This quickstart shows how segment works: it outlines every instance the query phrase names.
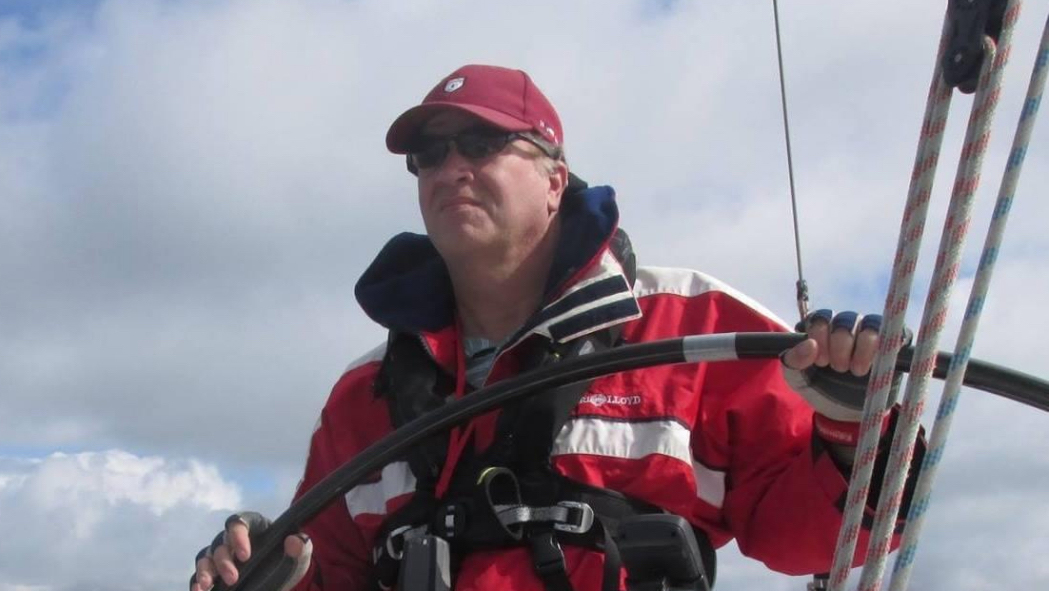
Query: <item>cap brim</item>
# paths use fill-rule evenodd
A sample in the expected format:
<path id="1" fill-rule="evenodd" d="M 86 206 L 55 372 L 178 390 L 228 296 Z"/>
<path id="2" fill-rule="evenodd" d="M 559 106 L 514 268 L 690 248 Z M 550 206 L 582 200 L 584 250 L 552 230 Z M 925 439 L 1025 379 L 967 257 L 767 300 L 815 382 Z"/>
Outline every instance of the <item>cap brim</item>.
<path id="1" fill-rule="evenodd" d="M 391 125 L 386 136 L 386 144 L 389 151 L 395 154 L 408 154 L 412 142 L 423 125 L 436 114 L 443 111 L 452 110 L 469 113 L 498 128 L 508 131 L 527 131 L 533 128 L 531 124 L 499 111 L 485 107 L 449 102 L 431 102 L 411 108 L 398 117 Z"/>

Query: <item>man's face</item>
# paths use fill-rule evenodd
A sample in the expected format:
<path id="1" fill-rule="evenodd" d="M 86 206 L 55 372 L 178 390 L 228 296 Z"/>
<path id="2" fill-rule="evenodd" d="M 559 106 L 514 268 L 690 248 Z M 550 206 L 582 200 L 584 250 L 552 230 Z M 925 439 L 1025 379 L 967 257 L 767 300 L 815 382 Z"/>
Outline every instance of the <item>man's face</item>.
<path id="1" fill-rule="evenodd" d="M 499 152 L 480 159 L 465 158 L 452 145 L 445 160 L 439 165 L 418 170 L 419 204 L 427 232 L 444 259 L 449 262 L 465 257 L 490 255 L 500 257 L 517 253 L 525 256 L 546 233 L 559 206 L 566 173 L 562 171 L 549 175 L 537 161 L 541 152 L 525 140 L 515 140 Z M 465 130 L 485 126 L 481 120 L 471 115 L 457 111 L 445 111 L 433 117 L 422 129 L 425 136 L 450 136 Z"/>

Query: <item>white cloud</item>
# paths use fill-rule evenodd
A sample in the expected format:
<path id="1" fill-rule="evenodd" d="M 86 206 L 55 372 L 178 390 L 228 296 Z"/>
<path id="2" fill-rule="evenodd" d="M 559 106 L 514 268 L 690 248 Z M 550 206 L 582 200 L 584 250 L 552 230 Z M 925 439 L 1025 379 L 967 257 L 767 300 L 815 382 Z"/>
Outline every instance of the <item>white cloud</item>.
<path id="1" fill-rule="evenodd" d="M 35 459 L 0 458 L 0 530 L 6 532 L 0 543 L 0 578 L 6 586 L 4 590 L 55 590 L 85 588 L 131 589 L 182 584 L 191 571 L 193 554 L 210 539 L 228 513 L 242 504 L 239 487 L 223 478 L 214 466 L 191 460 L 170 460 L 156 456 L 141 457 L 119 450 L 70 454 L 58 453 Z"/>

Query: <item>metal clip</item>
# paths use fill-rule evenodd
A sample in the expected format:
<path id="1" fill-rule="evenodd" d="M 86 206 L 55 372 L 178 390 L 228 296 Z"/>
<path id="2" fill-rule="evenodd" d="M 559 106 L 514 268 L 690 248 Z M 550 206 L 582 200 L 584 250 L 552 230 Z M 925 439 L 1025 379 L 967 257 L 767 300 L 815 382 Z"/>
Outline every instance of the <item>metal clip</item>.
<path id="1" fill-rule="evenodd" d="M 826 591 L 830 589 L 829 578 L 829 574 L 817 574 L 813 576 L 813 580 L 807 584 L 807 591 Z"/>
<path id="2" fill-rule="evenodd" d="M 564 507 L 572 511 L 578 511 L 580 516 L 577 523 L 555 523 L 553 526 L 555 530 L 576 534 L 584 533 L 590 530 L 594 521 L 594 512 L 590 505 L 584 503 L 572 501 L 563 501 L 558 503 L 558 506 Z"/>
<path id="3" fill-rule="evenodd" d="M 388 556 L 398 561 L 402 559 L 405 540 L 410 537 L 413 533 L 417 535 L 421 533 L 426 528 L 414 528 L 409 525 L 404 525 L 393 530 L 387 535 L 385 547 Z M 400 548 L 395 548 L 394 543 L 396 537 L 400 542 Z"/>

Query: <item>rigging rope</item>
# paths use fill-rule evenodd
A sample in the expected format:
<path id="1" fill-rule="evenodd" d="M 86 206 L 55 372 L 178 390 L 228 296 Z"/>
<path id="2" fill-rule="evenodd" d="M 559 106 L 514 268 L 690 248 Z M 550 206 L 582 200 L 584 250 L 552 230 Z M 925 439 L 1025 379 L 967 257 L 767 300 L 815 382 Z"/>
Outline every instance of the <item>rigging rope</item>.
<path id="1" fill-rule="evenodd" d="M 950 299 L 960 266 L 962 250 L 969 225 L 974 192 L 979 182 L 982 160 L 986 150 L 991 122 L 999 94 L 1001 65 L 1006 60 L 986 59 L 981 75 L 969 127 L 942 236 L 933 279 L 920 327 L 914 368 L 908 382 L 890 452 L 885 479 L 882 484 L 868 551 L 859 587 L 863 591 L 875 591 L 880 588 L 891 540 L 902 501 L 904 487 L 920 425 L 938 341 L 944 327 Z M 996 55 L 993 42 L 986 39 L 987 59 Z M 996 56 L 1004 58 L 1008 51 L 1001 51 Z"/>
<path id="2" fill-rule="evenodd" d="M 831 590 L 842 591 L 852 563 L 873 471 L 882 421 L 893 376 L 893 367 L 902 344 L 903 324 L 927 214 L 933 180 L 939 157 L 947 115 L 953 95 L 938 73 L 945 44 L 947 25 L 946 19 L 936 59 L 903 218 L 879 338 L 879 347 L 872 367 L 861 427 L 861 431 L 851 475 L 842 526 L 839 532 L 830 580 Z"/>
<path id="3" fill-rule="evenodd" d="M 962 245 L 968 228 L 973 195 L 979 181 L 979 173 L 989 136 L 989 129 L 1000 92 L 1001 75 L 1009 53 L 1009 39 L 1022 3 L 1011 0 L 1007 7 L 998 43 L 1001 50 L 994 54 L 995 43 L 985 37 L 985 55 L 945 224 L 936 265 L 919 332 L 917 348 L 893 441 L 885 481 L 882 485 L 872 533 L 859 587 L 863 591 L 879 590 L 918 430 L 928 382 L 935 359 L 935 348 L 946 317 L 946 310 L 959 266 Z M 894 363 L 914 269 L 914 258 L 920 245 L 922 230 L 908 231 L 908 220 L 918 212 L 923 219 L 929 202 L 927 191 L 922 199 L 908 199 L 892 283 L 885 310 L 886 322 L 881 336 L 884 342 L 879 351 L 865 406 L 861 440 L 850 486 L 845 517 L 831 575 L 831 588 L 837 590 L 843 587 L 854 553 L 863 511 L 866 505 L 877 442 L 877 430 L 871 427 L 881 422 L 892 376 L 891 365 L 881 358 L 889 357 Z M 928 111 L 934 98 L 952 92 L 940 82 L 938 56 Z M 922 170 L 921 147 L 914 172 L 918 175 L 934 172 Z M 901 295 L 899 283 L 907 286 Z M 941 56 L 946 39 L 941 40 Z M 942 136 L 942 120 L 938 133 Z"/>
<path id="4" fill-rule="evenodd" d="M 808 288 L 803 276 L 800 235 L 794 177 L 792 155 L 786 97 L 778 8 L 778 0 L 773 0 L 774 17 L 779 77 L 786 149 L 790 192 L 798 276 L 796 284 L 796 300 L 801 322 L 804 322 L 808 314 Z"/>
<path id="5" fill-rule="evenodd" d="M 890 583 L 890 591 L 901 591 L 906 588 L 913 566 L 914 558 L 925 515 L 930 503 L 932 485 L 944 450 L 960 394 L 961 381 L 968 367 L 968 362 L 986 295 L 988 291 L 998 253 L 1004 234 L 1015 191 L 1044 89 L 1049 58 L 1049 18 L 1047 18 L 1025 100 L 1001 183 L 986 240 L 946 379 L 942 396 L 924 460 Z"/>

